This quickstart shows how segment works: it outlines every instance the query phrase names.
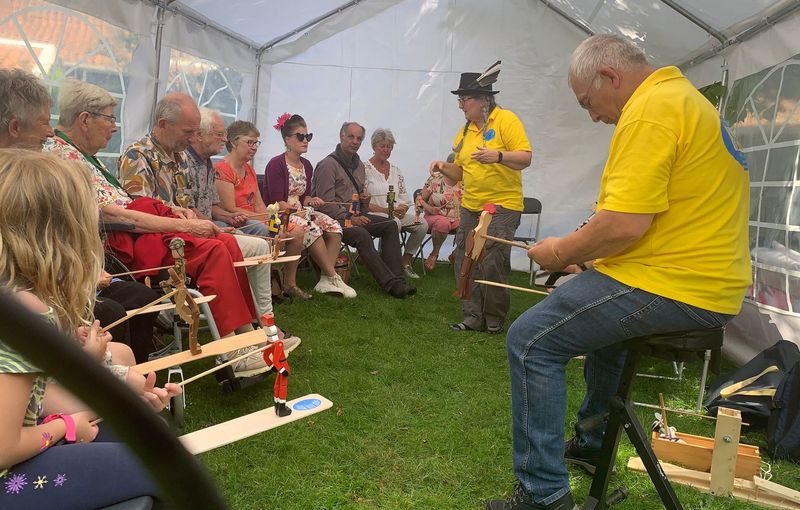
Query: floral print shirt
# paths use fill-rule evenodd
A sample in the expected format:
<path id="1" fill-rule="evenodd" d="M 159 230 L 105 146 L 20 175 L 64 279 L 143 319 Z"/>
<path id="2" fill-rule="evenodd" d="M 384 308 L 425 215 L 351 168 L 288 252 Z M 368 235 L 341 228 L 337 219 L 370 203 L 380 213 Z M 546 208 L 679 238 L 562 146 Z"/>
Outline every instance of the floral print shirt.
<path id="1" fill-rule="evenodd" d="M 129 146 L 119 158 L 119 177 L 123 187 L 131 196 L 145 196 L 158 199 L 171 206 L 178 206 L 186 208 L 194 208 L 189 186 L 189 168 L 185 157 L 180 153 L 168 154 L 151 133 Z"/>
<path id="2" fill-rule="evenodd" d="M 124 190 L 111 184 L 99 169 L 88 160 L 78 149 L 61 138 L 57 136 L 48 139 L 44 145 L 43 151 L 51 153 L 62 159 L 77 162 L 90 173 L 99 208 L 101 209 L 110 205 L 114 205 L 125 208 L 132 200 Z M 101 160 L 95 160 L 105 169 Z"/>
<path id="3" fill-rule="evenodd" d="M 288 175 L 288 195 L 287 202 L 293 206 L 299 203 L 299 197 L 306 193 L 307 186 L 305 169 L 302 165 L 299 167 L 293 167 L 287 161 Z"/>
<path id="4" fill-rule="evenodd" d="M 446 184 L 443 174 L 438 174 L 428 178 L 424 185 L 423 189 L 429 190 L 430 194 L 427 200 L 429 204 L 440 209 L 443 216 L 453 220 L 459 219 L 460 213 L 460 204 L 463 193 L 463 185 L 462 181 L 457 182 L 453 187 Z"/>
<path id="5" fill-rule="evenodd" d="M 212 205 L 220 203 L 220 198 L 215 185 L 216 178 L 214 169 L 210 160 L 203 160 L 197 152 L 191 146 L 182 154 L 187 163 L 188 172 L 189 192 L 194 206 L 206 219 L 212 219 Z"/>

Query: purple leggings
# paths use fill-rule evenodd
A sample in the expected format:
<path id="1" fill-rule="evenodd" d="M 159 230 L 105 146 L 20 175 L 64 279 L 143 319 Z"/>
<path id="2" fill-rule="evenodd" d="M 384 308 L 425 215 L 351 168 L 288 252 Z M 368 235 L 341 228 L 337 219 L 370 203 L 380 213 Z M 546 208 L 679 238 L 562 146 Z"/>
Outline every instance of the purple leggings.
<path id="1" fill-rule="evenodd" d="M 134 455 L 125 444 L 118 442 L 102 442 L 101 432 L 93 443 L 59 444 L 26 461 L 12 467 L 0 481 L 0 508 L 5 510 L 43 508 L 57 508 L 61 510 L 80 510 L 100 508 L 145 495 L 157 498 L 159 492 L 157 486 Z"/>

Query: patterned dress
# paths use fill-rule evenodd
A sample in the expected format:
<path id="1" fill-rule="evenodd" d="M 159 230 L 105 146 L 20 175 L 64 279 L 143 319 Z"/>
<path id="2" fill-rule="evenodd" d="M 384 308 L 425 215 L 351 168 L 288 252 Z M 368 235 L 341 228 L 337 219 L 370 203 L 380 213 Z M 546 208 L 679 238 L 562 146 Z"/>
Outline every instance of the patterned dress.
<path id="1" fill-rule="evenodd" d="M 339 223 L 323 213 L 314 211 L 314 222 L 309 222 L 307 218 L 301 217 L 297 215 L 292 215 L 289 222 L 306 231 L 303 242 L 304 247 L 306 248 L 315 242 L 325 232 L 342 235 L 342 228 Z M 305 193 L 308 185 L 304 168 L 302 166 L 298 167 L 293 167 L 287 161 L 288 175 L 288 195 L 287 202 L 292 206 L 298 208 L 302 208 L 299 198 Z"/>
<path id="2" fill-rule="evenodd" d="M 439 174 L 435 176 L 430 176 L 425 183 L 423 189 L 430 193 L 426 202 L 439 210 L 440 214 L 432 214 L 426 213 L 425 217 L 432 230 L 437 232 L 446 233 L 458 227 L 460 220 L 460 202 L 463 195 L 463 185 L 461 181 L 452 186 L 447 184 L 443 175 Z"/>

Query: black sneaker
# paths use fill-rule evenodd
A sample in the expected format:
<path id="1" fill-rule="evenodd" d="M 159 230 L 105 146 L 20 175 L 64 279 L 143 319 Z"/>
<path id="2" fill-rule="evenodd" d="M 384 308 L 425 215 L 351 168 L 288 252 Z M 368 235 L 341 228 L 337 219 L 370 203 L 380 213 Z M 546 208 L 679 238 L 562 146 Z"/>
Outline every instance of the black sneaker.
<path id="1" fill-rule="evenodd" d="M 579 507 L 575 504 L 570 492 L 567 493 L 557 500 L 547 505 L 541 505 L 533 502 L 522 486 L 519 483 L 512 494 L 505 500 L 492 500 L 487 502 L 486 510 L 579 510 Z"/>
<path id="2" fill-rule="evenodd" d="M 578 437 L 574 436 L 565 442 L 564 458 L 566 463 L 576 465 L 582 468 L 590 474 L 594 475 L 596 471 L 596 467 L 600 459 L 601 449 L 587 448 L 578 446 Z M 612 467 L 612 474 L 616 471 L 615 467 Z"/>
<path id="3" fill-rule="evenodd" d="M 397 282 L 389 289 L 389 294 L 393 297 L 401 299 L 406 297 L 413 296 L 416 292 L 416 288 L 407 284 L 403 282 Z"/>

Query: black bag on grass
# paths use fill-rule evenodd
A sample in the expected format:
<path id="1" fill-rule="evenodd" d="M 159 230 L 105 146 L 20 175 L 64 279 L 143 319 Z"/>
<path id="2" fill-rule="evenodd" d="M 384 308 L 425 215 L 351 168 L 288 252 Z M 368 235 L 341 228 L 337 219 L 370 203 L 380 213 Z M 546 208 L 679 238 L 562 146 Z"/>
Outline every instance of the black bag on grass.
<path id="1" fill-rule="evenodd" d="M 771 457 L 777 459 L 789 459 L 795 462 L 800 462 L 800 362 L 798 360 L 786 374 L 777 389 L 772 401 L 772 412 L 769 419 L 767 428 L 768 446 L 768 452 Z"/>
<path id="2" fill-rule="evenodd" d="M 732 373 L 722 376 L 712 383 L 705 405 L 711 414 L 716 415 L 718 407 L 723 407 L 740 410 L 744 420 L 753 424 L 766 424 L 773 411 L 773 398 L 789 370 L 800 360 L 800 350 L 796 344 L 782 339 L 757 355 L 744 365 Z"/>

